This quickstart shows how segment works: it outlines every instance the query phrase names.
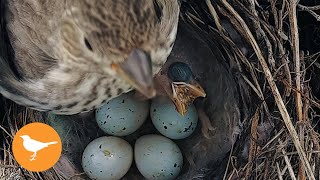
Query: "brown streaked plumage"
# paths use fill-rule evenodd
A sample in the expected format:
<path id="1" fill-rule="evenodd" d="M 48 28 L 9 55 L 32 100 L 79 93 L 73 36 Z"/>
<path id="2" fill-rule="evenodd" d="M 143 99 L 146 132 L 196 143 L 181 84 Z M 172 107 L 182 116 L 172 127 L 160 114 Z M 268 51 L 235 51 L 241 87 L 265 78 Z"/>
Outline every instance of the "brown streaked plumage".
<path id="1" fill-rule="evenodd" d="M 140 91 L 149 97 L 153 97 L 152 75 L 158 71 L 166 60 L 172 48 L 176 33 L 179 13 L 179 6 L 177 0 L 58 0 L 54 1 L 44 0 L 7 0 L 5 15 L 10 42 L 14 51 L 14 62 L 22 79 L 18 79 L 2 58 L 0 64 L 3 69 L 0 73 L 0 92 L 6 97 L 22 105 L 40 110 L 51 111 L 60 114 L 73 114 L 92 109 L 98 106 L 104 101 L 111 99 L 134 88 Z"/>

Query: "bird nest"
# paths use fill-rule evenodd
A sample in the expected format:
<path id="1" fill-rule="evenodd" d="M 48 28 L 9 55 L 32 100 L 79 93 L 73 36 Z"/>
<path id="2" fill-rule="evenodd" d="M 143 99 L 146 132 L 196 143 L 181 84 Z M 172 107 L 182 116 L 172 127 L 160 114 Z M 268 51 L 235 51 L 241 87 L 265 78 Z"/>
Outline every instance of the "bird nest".
<path id="1" fill-rule="evenodd" d="M 219 38 L 222 42 L 221 46 L 230 60 L 229 64 L 234 70 L 234 78 L 237 80 L 242 103 L 241 108 L 242 131 L 236 142 L 220 167 L 214 166 L 215 170 L 208 168 L 204 176 L 198 176 L 198 179 L 236 179 L 320 179 L 320 126 L 319 122 L 320 106 L 320 87 L 318 83 L 320 79 L 319 47 L 320 33 L 316 26 L 320 17 L 319 13 L 320 7 L 310 2 L 301 2 L 282 0 L 237 0 L 233 1 L 217 0 L 213 1 L 207 0 L 201 2 L 189 0 L 181 3 L 181 20 L 214 34 L 214 38 Z M 55 167 L 47 171 L 39 173 L 28 172 L 19 166 L 15 161 L 11 152 L 11 145 L 14 134 L 25 124 L 35 121 L 45 122 L 43 114 L 30 110 L 22 108 L 6 100 L 3 104 L 3 120 L 0 127 L 2 131 L 3 140 L 2 145 L 2 160 L 0 164 L 0 177 L 7 179 L 81 179 L 84 174 L 80 172 L 74 176 L 66 176 Z M 241 37 L 243 44 L 239 45 L 223 25 L 222 20 L 227 20 Z"/>

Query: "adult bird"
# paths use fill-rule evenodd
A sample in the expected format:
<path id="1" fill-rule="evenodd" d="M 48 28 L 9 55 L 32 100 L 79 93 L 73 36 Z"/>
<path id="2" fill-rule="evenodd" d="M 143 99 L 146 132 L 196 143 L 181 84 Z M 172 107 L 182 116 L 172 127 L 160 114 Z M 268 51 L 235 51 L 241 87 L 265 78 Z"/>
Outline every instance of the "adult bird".
<path id="1" fill-rule="evenodd" d="M 167 61 L 160 71 L 155 77 L 155 82 L 159 90 L 160 94 L 169 96 L 175 105 L 178 112 L 183 114 L 187 111 L 188 105 L 194 101 L 197 110 L 201 121 L 201 126 L 189 137 L 178 142 L 187 159 L 186 168 L 179 179 L 190 179 L 207 175 L 204 169 L 210 170 L 219 167 L 223 159 L 231 149 L 235 141 L 240 129 L 240 106 L 238 89 L 232 72 L 228 62 L 227 56 L 223 54 L 219 45 L 219 36 L 216 40 L 206 32 L 182 20 L 179 24 L 177 38 L 173 49 Z"/>
<path id="2" fill-rule="evenodd" d="M 19 104 L 43 111 L 51 111 L 57 114 L 74 114 L 96 108 L 104 102 L 132 89 L 136 89 L 149 98 L 155 95 L 152 78 L 166 60 L 172 49 L 176 34 L 179 14 L 179 5 L 177 0 L 59 0 L 52 1 L 47 0 L 5 0 L 5 10 L 1 16 L 6 19 L 6 28 L 13 51 L 13 61 L 18 73 L 14 73 L 4 58 L 0 57 L 0 93 Z"/>

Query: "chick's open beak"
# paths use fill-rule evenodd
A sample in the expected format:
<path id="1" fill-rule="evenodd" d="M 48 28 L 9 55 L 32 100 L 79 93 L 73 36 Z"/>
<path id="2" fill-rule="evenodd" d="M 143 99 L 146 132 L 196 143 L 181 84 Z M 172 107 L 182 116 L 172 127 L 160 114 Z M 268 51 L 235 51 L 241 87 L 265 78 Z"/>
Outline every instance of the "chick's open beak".
<path id="1" fill-rule="evenodd" d="M 184 82 L 172 82 L 171 84 L 172 92 L 172 96 L 171 98 L 175 105 L 178 113 L 179 113 L 182 115 L 184 115 L 187 111 L 188 107 L 196 98 L 201 97 L 205 97 L 206 95 L 205 91 L 204 90 L 198 82 L 194 80 L 192 80 L 192 81 L 188 83 Z"/>
<path id="2" fill-rule="evenodd" d="M 138 49 L 133 49 L 128 58 L 125 62 L 117 64 L 116 63 L 112 64 L 112 68 L 116 71 L 119 76 L 125 80 L 137 90 L 148 98 L 152 98 L 156 95 L 156 91 L 153 84 L 153 78 L 151 62 L 150 57 L 144 52 Z"/>

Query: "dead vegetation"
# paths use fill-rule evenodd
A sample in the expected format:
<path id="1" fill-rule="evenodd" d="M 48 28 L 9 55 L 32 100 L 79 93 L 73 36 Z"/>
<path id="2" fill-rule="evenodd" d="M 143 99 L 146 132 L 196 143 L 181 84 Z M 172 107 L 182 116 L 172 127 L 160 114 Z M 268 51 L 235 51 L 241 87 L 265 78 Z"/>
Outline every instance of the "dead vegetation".
<path id="1" fill-rule="evenodd" d="M 319 10 L 319 6 L 308 7 L 300 4 L 296 1 L 279 0 L 269 0 L 267 7 L 261 7 L 258 1 L 253 0 L 231 1 L 224 0 L 211 2 L 207 0 L 206 4 L 210 15 L 221 36 L 229 43 L 229 47 L 234 48 L 234 56 L 238 61 L 238 68 L 241 72 L 241 77 L 260 101 L 251 118 L 244 122 L 244 127 L 249 127 L 246 134 L 241 135 L 248 136 L 249 146 L 247 160 L 240 162 L 239 153 L 234 152 L 230 157 L 228 166 L 226 170 L 225 179 L 308 179 L 312 180 L 319 179 L 320 158 L 319 147 L 319 130 L 315 126 L 319 118 L 318 114 L 320 106 L 319 100 L 315 98 L 313 90 L 310 86 L 310 71 L 319 65 L 318 54 L 310 55 L 299 48 L 298 20 L 297 15 L 298 10 L 306 11 L 319 21 L 319 15 L 314 11 Z M 246 58 L 232 41 L 226 30 L 222 27 L 220 19 L 228 19 L 253 51 Z M 190 19 L 196 24 L 204 24 L 203 18 L 195 10 L 186 13 L 186 17 Z M 262 143 L 261 138 L 267 141 Z"/>
<path id="2" fill-rule="evenodd" d="M 232 150 L 224 174 L 224 179 L 284 179 L 315 180 L 320 179 L 320 131 L 319 127 L 320 101 L 315 96 L 315 91 L 310 85 L 310 80 L 315 74 L 311 72 L 315 69 L 320 69 L 319 53 L 313 54 L 301 50 L 299 41 L 297 12 L 304 11 L 310 14 L 320 22 L 319 6 L 308 7 L 293 0 L 269 0 L 264 8 L 260 5 L 258 0 L 237 0 L 233 1 L 219 0 L 206 0 L 201 3 L 197 1 L 187 1 L 188 5 L 184 9 L 182 17 L 197 26 L 207 27 L 208 31 L 217 31 L 222 39 L 226 42 L 225 47 L 233 50 L 230 56 L 236 60 L 236 65 L 239 73 L 237 78 L 250 87 L 252 100 L 247 109 L 252 112 L 250 116 L 243 119 L 243 132 L 239 141 Z M 66 179 L 53 169 L 43 173 L 32 173 L 24 170 L 18 166 L 11 153 L 11 146 L 12 137 L 18 129 L 28 122 L 41 121 L 41 116 L 35 112 L 23 109 L 20 112 L 15 104 L 4 104 L 6 113 L 5 118 L 1 124 L 7 124 L 0 127 L 3 135 L 3 160 L 0 164 L 0 177 L 7 179 Z M 230 22 L 242 37 L 249 48 L 248 55 L 244 55 L 240 48 L 235 43 L 221 24 L 221 19 L 225 19 Z"/>

